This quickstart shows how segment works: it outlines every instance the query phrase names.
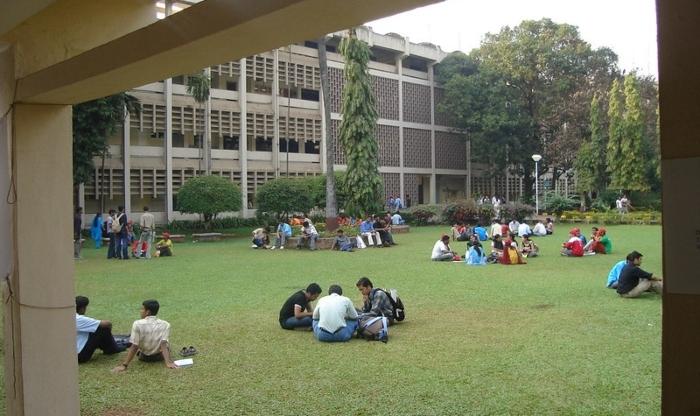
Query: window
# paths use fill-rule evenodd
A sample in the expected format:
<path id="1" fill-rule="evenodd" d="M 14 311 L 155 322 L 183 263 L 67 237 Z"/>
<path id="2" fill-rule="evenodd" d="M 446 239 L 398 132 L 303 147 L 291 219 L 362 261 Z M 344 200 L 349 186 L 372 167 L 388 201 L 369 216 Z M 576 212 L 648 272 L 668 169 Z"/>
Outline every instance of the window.
<path id="1" fill-rule="evenodd" d="M 301 99 L 304 100 L 314 101 L 318 102 L 319 100 L 319 91 L 317 90 L 303 89 L 301 91 Z"/>
<path id="2" fill-rule="evenodd" d="M 239 150 L 239 137 L 223 136 L 223 146 L 224 150 Z"/>
<path id="3" fill-rule="evenodd" d="M 256 137 L 255 142 L 255 151 L 271 151 L 272 149 L 272 141 L 271 139 L 267 139 L 263 137 Z"/>
<path id="4" fill-rule="evenodd" d="M 289 140 L 289 153 L 298 153 L 299 151 L 299 145 L 298 141 L 294 140 Z M 282 138 L 280 138 L 280 152 L 287 152 L 287 140 Z"/>
<path id="5" fill-rule="evenodd" d="M 184 135 L 180 133 L 173 132 L 172 137 L 172 146 L 175 147 L 180 147 L 180 148 L 184 147 Z"/>
<path id="6" fill-rule="evenodd" d="M 321 143 L 308 140 L 309 141 L 305 141 L 304 145 L 305 153 L 310 154 L 319 154 L 320 152 L 320 144 Z"/>

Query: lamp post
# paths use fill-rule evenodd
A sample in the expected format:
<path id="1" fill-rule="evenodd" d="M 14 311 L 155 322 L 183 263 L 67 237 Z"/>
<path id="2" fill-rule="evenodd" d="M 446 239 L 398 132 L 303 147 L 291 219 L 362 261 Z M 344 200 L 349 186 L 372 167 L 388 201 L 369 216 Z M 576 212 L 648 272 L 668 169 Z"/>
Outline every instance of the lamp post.
<path id="1" fill-rule="evenodd" d="M 538 164 L 539 162 L 542 158 L 542 156 L 538 154 L 532 154 L 532 159 L 535 163 L 535 186 L 536 208 L 536 214 L 538 217 L 539 213 L 539 203 L 538 182 Z"/>

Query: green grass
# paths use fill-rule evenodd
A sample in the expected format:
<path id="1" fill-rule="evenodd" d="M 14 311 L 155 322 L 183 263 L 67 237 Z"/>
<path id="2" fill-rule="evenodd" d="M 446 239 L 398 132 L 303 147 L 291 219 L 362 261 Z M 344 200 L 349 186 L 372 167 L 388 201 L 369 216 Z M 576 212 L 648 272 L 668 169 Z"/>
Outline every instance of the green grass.
<path id="1" fill-rule="evenodd" d="M 660 226 L 615 226 L 607 228 L 616 254 L 572 259 L 557 255 L 566 230 L 560 227 L 555 236 L 537 239 L 544 255 L 523 266 L 470 267 L 460 263 L 436 263 L 429 260 L 431 248 L 443 230 L 437 227 L 413 228 L 410 234 L 395 235 L 399 245 L 389 249 L 367 249 L 355 253 L 251 250 L 247 238 L 216 243 L 176 244 L 176 257 L 143 261 L 106 261 L 103 250 L 84 249 L 85 259 L 76 266 L 76 293 L 91 297 L 88 315 L 113 321 L 116 333 L 128 333 L 142 300 L 156 297 L 161 303 L 160 317 L 172 323 L 171 342 L 174 350 L 194 344 L 200 351 L 192 368 L 173 371 L 160 364 L 133 363 L 126 374 L 114 375 L 109 370 L 124 358 L 97 354 L 90 363 L 79 366 L 82 414 L 204 415 L 225 414 L 296 415 L 306 413 L 322 415 L 645 415 L 660 414 L 661 299 L 654 294 L 638 300 L 623 299 L 604 287 L 609 268 L 633 248 L 645 254 L 643 269 L 656 273 L 661 271 Z M 398 288 L 407 309 L 407 321 L 391 328 L 389 344 L 356 340 L 343 344 L 319 344 L 309 332 L 281 330 L 277 321 L 278 310 L 288 295 L 315 280 L 326 290 L 331 283 L 340 283 L 349 297 L 359 304 L 360 296 L 354 285 L 360 276 L 369 276 L 377 286 Z M 455 246 L 463 253 L 464 242 Z"/>

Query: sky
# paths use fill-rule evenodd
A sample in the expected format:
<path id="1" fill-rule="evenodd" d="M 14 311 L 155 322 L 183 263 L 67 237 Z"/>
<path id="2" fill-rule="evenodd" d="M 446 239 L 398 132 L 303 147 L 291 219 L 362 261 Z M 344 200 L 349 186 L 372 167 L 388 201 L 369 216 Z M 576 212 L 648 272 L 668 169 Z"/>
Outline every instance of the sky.
<path id="1" fill-rule="evenodd" d="M 567 23 L 578 27 L 582 39 L 590 43 L 594 48 L 609 47 L 618 55 L 620 68 L 628 71 L 636 69 L 642 74 L 658 76 L 656 16 L 655 0 L 447 0 L 440 3 L 367 23 L 377 33 L 393 32 L 406 36 L 414 43 L 429 42 L 437 45 L 447 52 L 458 50 L 468 52 L 478 47 L 486 33 L 498 33 L 503 26 L 516 26 L 525 19 L 538 20 L 546 16 L 557 23 Z"/>

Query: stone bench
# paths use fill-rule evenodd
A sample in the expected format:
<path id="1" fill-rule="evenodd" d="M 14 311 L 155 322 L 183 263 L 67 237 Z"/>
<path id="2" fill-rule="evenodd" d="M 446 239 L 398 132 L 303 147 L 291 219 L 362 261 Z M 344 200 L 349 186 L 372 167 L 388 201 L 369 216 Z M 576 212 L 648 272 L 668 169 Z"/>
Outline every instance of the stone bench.
<path id="1" fill-rule="evenodd" d="M 335 238 L 318 238 L 316 241 L 316 249 L 331 249 Z M 299 242 L 300 237 L 291 237 L 287 239 L 285 246 L 286 249 L 296 248 Z"/>
<path id="2" fill-rule="evenodd" d="M 193 242 L 206 241 L 218 241 L 222 239 L 223 237 L 222 233 L 198 233 L 196 234 L 192 234 L 192 238 Z"/>
<path id="3" fill-rule="evenodd" d="M 410 226 L 406 224 L 402 224 L 404 225 L 392 225 L 391 228 L 391 233 L 393 234 L 406 233 L 410 232 Z"/>
<path id="4" fill-rule="evenodd" d="M 170 240 L 171 240 L 175 243 L 184 243 L 185 241 L 186 236 L 185 235 L 177 234 L 171 234 L 170 236 Z M 161 235 L 156 237 L 157 240 L 163 239 L 163 236 Z"/>

